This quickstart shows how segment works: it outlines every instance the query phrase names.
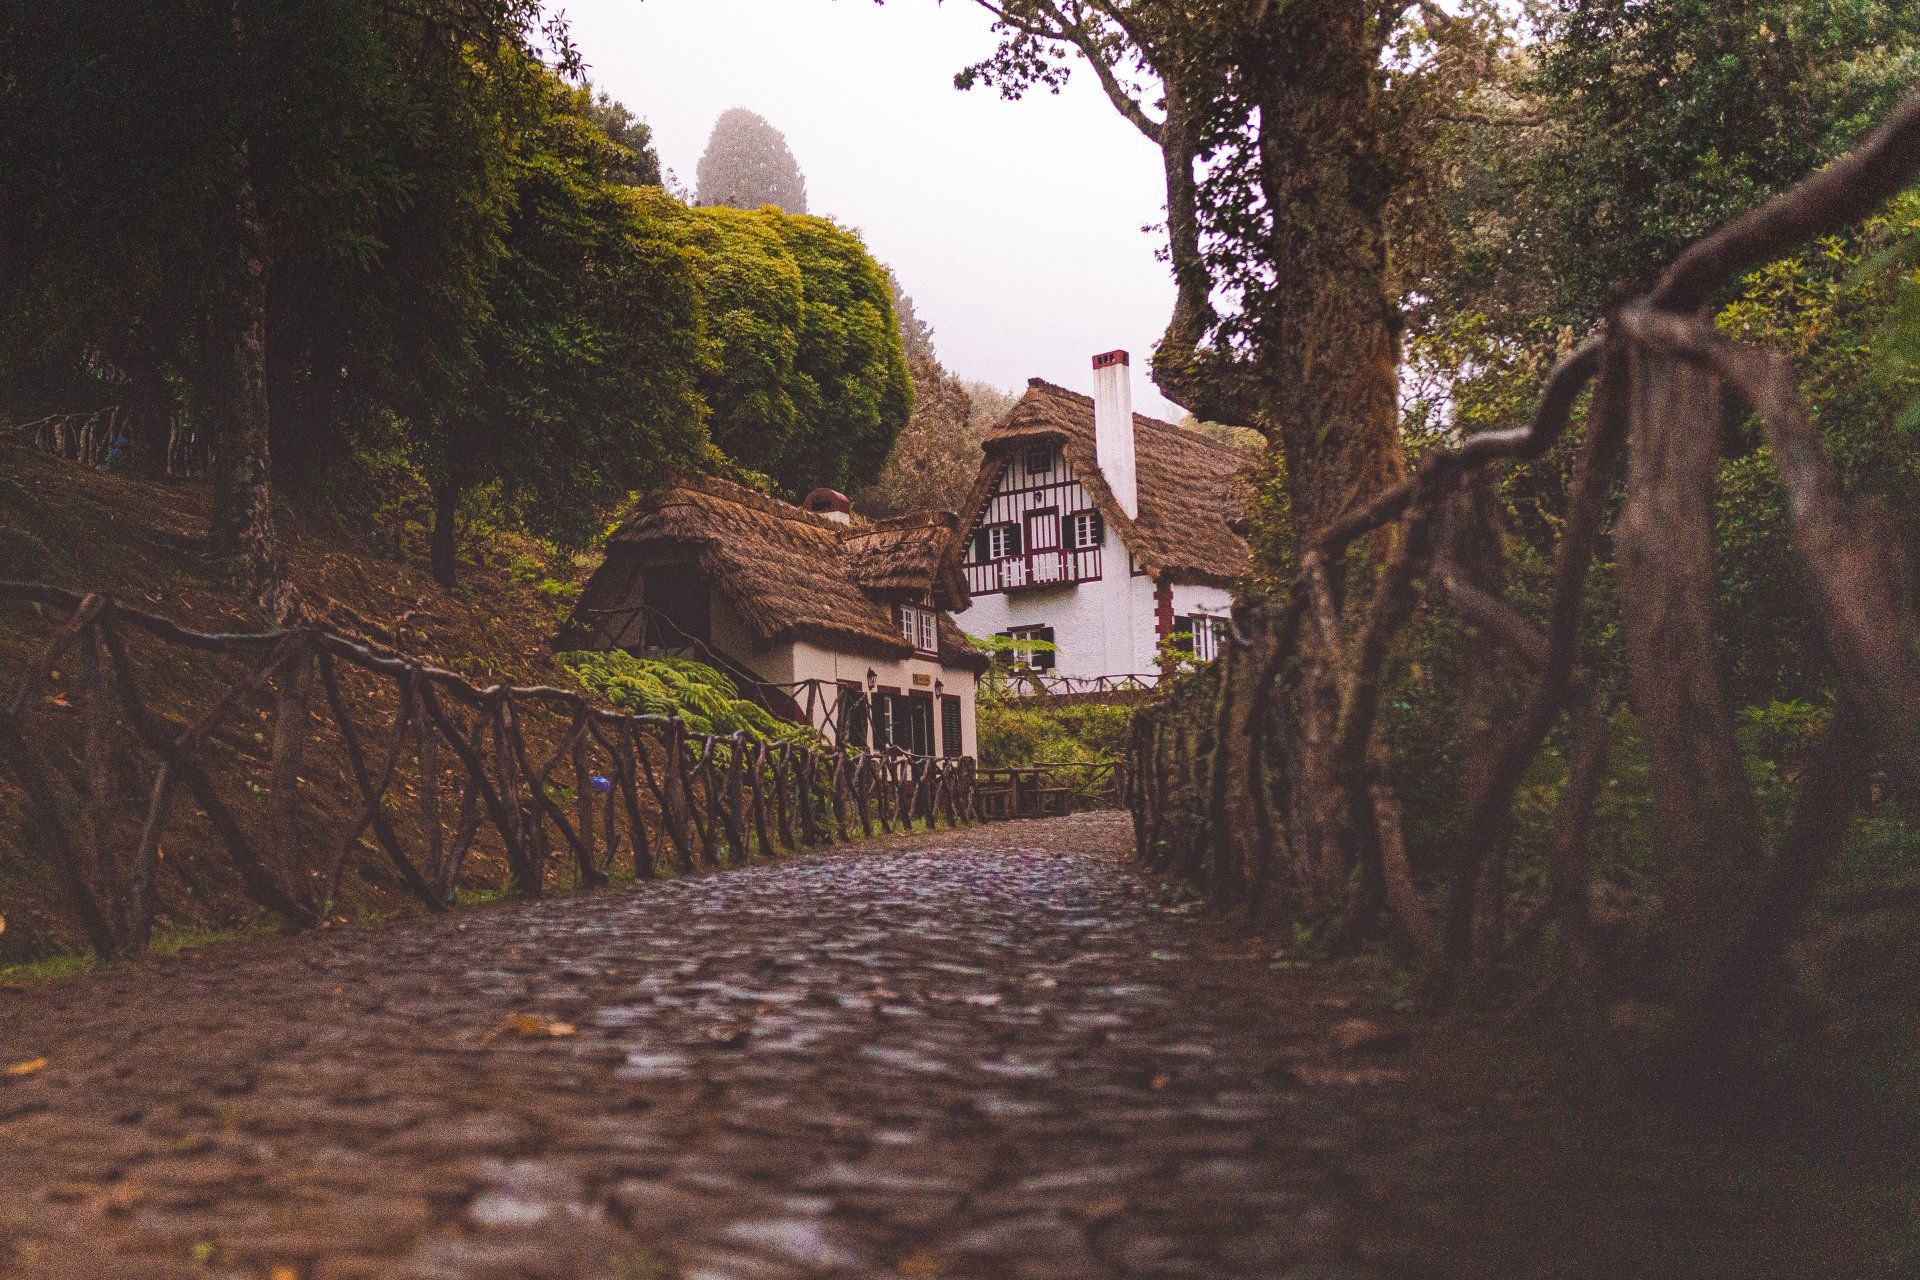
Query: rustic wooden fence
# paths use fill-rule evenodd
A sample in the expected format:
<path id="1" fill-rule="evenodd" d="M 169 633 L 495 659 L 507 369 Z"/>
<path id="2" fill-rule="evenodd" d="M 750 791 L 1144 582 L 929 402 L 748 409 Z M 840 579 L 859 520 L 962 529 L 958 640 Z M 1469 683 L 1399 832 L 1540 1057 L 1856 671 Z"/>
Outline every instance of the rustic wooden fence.
<path id="1" fill-rule="evenodd" d="M 1060 675 L 1052 672 L 1023 670 L 1011 673 L 1006 678 L 1006 696 L 1015 699 L 1036 698 L 1057 699 L 1103 695 L 1129 695 L 1150 693 L 1162 677 L 1156 672 L 1103 676 L 1082 676 Z"/>
<path id="2" fill-rule="evenodd" d="M 1165 696 L 1136 715 L 1129 734 L 1129 798 L 1141 851 L 1157 868 L 1193 877 L 1227 904 L 1291 903 L 1391 922 L 1426 963 L 1434 993 L 1443 997 L 1487 970 L 1512 934 L 1510 858 L 1515 794 L 1551 734 L 1559 734 L 1568 760 L 1536 922 L 1552 921 L 1574 1002 L 1602 1029 L 1618 976 L 1596 944 L 1590 828 L 1608 767 L 1609 690 L 1581 661 L 1582 622 L 1597 545 L 1611 530 L 1627 662 L 1625 692 L 1646 746 L 1662 863 L 1655 871 L 1670 961 L 1660 999 L 1670 1012 L 1669 1061 L 1693 1065 L 1717 1054 L 1761 984 L 1755 980 L 1837 858 L 1848 824 L 1879 774 L 1910 801 L 1920 798 L 1920 628 L 1890 528 L 1874 508 L 1848 502 L 1784 356 L 1729 340 L 1709 320 L 1708 302 L 1742 274 L 1859 221 L 1920 172 L 1920 96 L 1913 97 L 1851 154 L 1691 247 L 1646 295 L 1616 308 L 1599 332 L 1557 365 L 1529 425 L 1477 435 L 1426 456 L 1410 480 L 1360 507 L 1299 552 L 1297 581 L 1282 596 L 1241 607 L 1199 715 L 1191 697 Z M 1788 497 L 1798 575 L 1836 667 L 1841 699 L 1799 782 L 1791 820 L 1770 837 L 1742 761 L 1717 665 L 1713 501 L 1726 398 L 1734 398 L 1763 425 Z M 1461 771 L 1466 794 L 1445 867 L 1413 867 L 1381 729 L 1386 666 L 1419 611 L 1439 607 L 1463 622 L 1476 647 L 1466 658 L 1470 759 Z M 1538 458 L 1561 438 L 1592 386 L 1542 617 L 1530 618 L 1508 593 L 1492 488 L 1497 464 Z"/>
<path id="3" fill-rule="evenodd" d="M 622 863 L 638 877 L 739 863 L 752 855 L 978 817 L 973 760 L 839 751 L 811 732 L 778 741 L 694 734 L 678 718 L 610 713 L 569 689 L 473 684 L 457 675 L 315 626 L 252 634 L 197 632 L 97 593 L 83 596 L 39 583 L 0 582 L 0 603 L 25 609 L 50 634 L 0 711 L 0 760 L 24 799 L 27 846 L 65 877 L 88 938 L 103 956 L 144 949 L 154 927 L 164 840 L 180 828 L 183 795 L 247 897 L 294 929 L 326 922 L 347 874 L 374 872 L 434 913 L 450 908 L 470 854 L 484 842 L 503 859 L 512 891 L 535 897 L 564 866 L 582 886 L 602 885 Z M 333 823 L 315 802 L 315 778 L 328 771 L 355 799 L 351 821 Z M 196 687 L 205 706 L 184 718 L 159 711 L 150 690 L 161 681 L 176 690 Z"/>
<path id="4" fill-rule="evenodd" d="M 92 467 L 109 466 L 119 461 L 118 449 L 132 446 L 127 434 L 133 413 L 128 406 L 117 405 L 91 411 L 55 414 L 27 422 L 0 426 L 0 435 L 16 435 L 49 454 Z M 207 441 L 176 417 L 168 425 L 168 438 L 162 456 L 149 462 L 150 469 L 174 477 L 205 476 L 209 458 Z"/>
<path id="5" fill-rule="evenodd" d="M 1126 792 L 1124 761 L 1091 762 L 984 768 L 978 772 L 976 785 L 980 809 L 986 818 L 1033 818 L 1060 815 L 1094 809 L 1119 807 Z"/>

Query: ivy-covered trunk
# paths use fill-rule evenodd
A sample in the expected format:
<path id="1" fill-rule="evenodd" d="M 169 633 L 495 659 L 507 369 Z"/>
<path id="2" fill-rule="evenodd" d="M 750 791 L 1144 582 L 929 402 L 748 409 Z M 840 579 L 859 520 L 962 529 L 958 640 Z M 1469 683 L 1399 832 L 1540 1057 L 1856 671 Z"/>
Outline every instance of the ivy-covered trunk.
<path id="1" fill-rule="evenodd" d="M 233 564 L 252 587 L 257 602 L 278 622 L 289 619 L 298 608 L 275 532 L 272 506 L 266 359 L 267 239 L 244 142 L 239 152 L 233 186 L 230 255 L 227 278 L 210 316 L 207 370 L 210 400 L 212 507 L 210 537 L 213 554 Z"/>
<path id="2" fill-rule="evenodd" d="M 1385 218 L 1392 179 L 1382 153 L 1377 37 L 1364 9 L 1345 0 L 1297 0 L 1271 19 L 1261 93 L 1261 184 L 1272 219 L 1268 260 L 1272 288 L 1253 305 L 1260 377 L 1274 440 L 1283 450 L 1295 543 L 1299 548 L 1353 507 L 1400 482 L 1406 469 L 1398 429 L 1397 380 L 1401 318 L 1391 282 Z"/>
<path id="3" fill-rule="evenodd" d="M 1386 213 L 1393 180 L 1382 155 L 1377 36 L 1364 9 L 1345 0 L 1300 0 L 1281 9 L 1266 25 L 1260 81 L 1260 183 L 1271 219 L 1265 264 L 1272 283 L 1250 306 L 1266 432 L 1283 455 L 1293 545 L 1302 554 L 1328 526 L 1406 477 L 1396 401 L 1401 315 L 1390 281 Z M 1287 836 L 1298 884 L 1312 886 L 1313 910 L 1338 915 L 1374 909 L 1385 891 L 1374 812 L 1338 756 L 1345 661 L 1334 649 L 1332 617 L 1345 608 L 1347 575 L 1330 564 L 1312 592 L 1319 608 L 1302 628 L 1302 664 L 1285 745 L 1296 784 L 1288 793 Z"/>

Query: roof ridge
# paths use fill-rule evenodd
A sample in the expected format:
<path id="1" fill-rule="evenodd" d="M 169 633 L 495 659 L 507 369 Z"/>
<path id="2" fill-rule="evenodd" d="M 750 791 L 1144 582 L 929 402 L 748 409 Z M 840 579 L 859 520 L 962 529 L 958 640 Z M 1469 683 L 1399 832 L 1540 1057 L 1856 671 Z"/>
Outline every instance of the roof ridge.
<path id="1" fill-rule="evenodd" d="M 1237 445 L 1217 438 L 1205 432 L 1143 413 L 1135 411 L 1136 429 L 1140 423 L 1180 433 L 1183 440 L 1195 441 L 1215 450 L 1241 459 L 1250 460 L 1258 456 L 1258 451 L 1251 447 Z M 1092 396 L 1060 385 L 1039 377 L 1031 377 L 1028 390 L 1049 392 L 1070 398 L 1091 408 L 1095 404 Z M 997 433 L 1017 410 L 1017 406 L 992 430 Z"/>
<path id="2" fill-rule="evenodd" d="M 686 473 L 670 480 L 657 491 L 663 499 L 675 489 L 687 489 L 753 509 L 776 518 L 786 519 L 839 536 L 847 527 L 824 516 L 724 477 L 705 473 Z"/>

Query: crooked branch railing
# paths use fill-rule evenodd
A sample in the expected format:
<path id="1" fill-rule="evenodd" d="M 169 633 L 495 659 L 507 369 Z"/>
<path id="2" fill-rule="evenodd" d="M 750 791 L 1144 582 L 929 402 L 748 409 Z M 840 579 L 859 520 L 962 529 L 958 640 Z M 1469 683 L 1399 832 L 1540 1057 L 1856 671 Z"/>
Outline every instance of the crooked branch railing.
<path id="1" fill-rule="evenodd" d="M 1920 96 L 1913 97 L 1852 153 L 1690 248 L 1647 295 L 1614 311 L 1600 331 L 1556 366 L 1528 426 L 1478 435 L 1427 456 L 1409 480 L 1357 509 L 1302 550 L 1291 590 L 1239 609 L 1203 715 L 1189 696 L 1163 695 L 1131 721 L 1127 794 L 1142 854 L 1154 865 L 1208 883 L 1220 900 L 1257 906 L 1273 896 L 1395 922 L 1444 994 L 1489 965 L 1509 938 L 1510 852 L 1516 791 L 1551 734 L 1564 725 L 1568 770 L 1553 823 L 1543 915 L 1555 922 L 1570 989 L 1598 1027 L 1612 995 L 1590 905 L 1595 872 L 1589 837 L 1607 764 L 1609 693 L 1581 661 L 1580 639 L 1589 575 L 1612 512 L 1630 704 L 1646 743 L 1663 861 L 1659 874 L 1676 1064 L 1712 1057 L 1758 985 L 1753 979 L 1835 861 L 1851 817 L 1882 770 L 1909 800 L 1920 796 L 1920 631 L 1892 532 L 1874 509 L 1848 502 L 1785 357 L 1728 340 L 1704 310 L 1723 286 L 1815 237 L 1846 230 L 1910 182 L 1920 166 Z M 1724 396 L 1733 395 L 1763 423 L 1788 497 L 1798 569 L 1836 667 L 1842 699 L 1800 778 L 1792 820 L 1770 839 L 1739 752 L 1716 664 L 1713 505 Z M 1443 604 L 1477 639 L 1461 700 L 1472 710 L 1462 810 L 1445 866 L 1412 866 L 1380 725 L 1386 664 L 1423 605 Z M 1532 621 L 1507 595 L 1492 488 L 1497 464 L 1539 458 L 1563 436 L 1589 383 L 1593 390 L 1541 619 Z"/>
<path id="2" fill-rule="evenodd" d="M 1160 672 L 1094 676 L 1061 675 L 1050 672 L 1016 671 L 1005 677 L 1006 695 L 1013 699 L 1036 698 L 1060 698 L 1115 694 L 1142 694 L 1150 692 L 1161 680 Z"/>
<path id="3" fill-rule="evenodd" d="M 146 947 L 154 925 L 165 839 L 180 832 L 183 794 L 251 900 L 295 929 L 328 920 L 346 874 L 378 875 L 434 912 L 449 909 L 471 852 L 489 842 L 504 859 L 509 886 L 520 895 L 540 895 L 556 868 L 570 861 L 577 884 L 601 885 L 624 859 L 637 877 L 738 863 L 751 856 L 943 821 L 951 825 L 978 819 L 973 760 L 836 750 L 814 733 L 778 741 L 694 734 L 678 718 L 613 713 L 559 687 L 477 686 L 457 675 L 315 626 L 254 634 L 197 632 L 109 599 L 32 583 L 0 582 L 0 603 L 28 608 L 51 633 L 0 711 L 0 762 L 24 795 L 26 841 L 66 878 L 89 940 L 105 956 Z M 165 681 L 176 703 L 197 690 L 206 707 L 184 719 L 167 717 L 151 689 Z M 351 821 L 335 822 L 313 793 L 328 781 L 350 794 Z"/>
<path id="4" fill-rule="evenodd" d="M 1116 760 L 985 768 L 978 771 L 976 788 L 982 813 L 988 818 L 1034 818 L 1118 805 L 1125 792 L 1124 763 Z"/>

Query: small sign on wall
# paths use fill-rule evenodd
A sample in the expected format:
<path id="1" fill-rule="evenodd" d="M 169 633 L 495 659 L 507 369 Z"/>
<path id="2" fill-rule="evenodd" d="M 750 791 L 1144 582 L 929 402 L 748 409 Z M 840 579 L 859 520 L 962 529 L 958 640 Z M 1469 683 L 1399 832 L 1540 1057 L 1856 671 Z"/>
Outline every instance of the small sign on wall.
<path id="1" fill-rule="evenodd" d="M 932 683 L 932 676 L 922 673 L 915 673 L 912 677 L 913 684 L 917 687 L 929 687 Z"/>

